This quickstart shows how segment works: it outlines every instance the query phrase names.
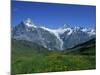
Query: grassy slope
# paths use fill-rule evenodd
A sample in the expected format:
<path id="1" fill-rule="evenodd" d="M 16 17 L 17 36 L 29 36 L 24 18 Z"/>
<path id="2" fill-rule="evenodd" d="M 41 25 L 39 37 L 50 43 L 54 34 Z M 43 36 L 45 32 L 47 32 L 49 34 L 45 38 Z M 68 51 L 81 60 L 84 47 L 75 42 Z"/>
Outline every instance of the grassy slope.
<path id="1" fill-rule="evenodd" d="M 12 67 L 12 75 L 18 74 L 33 73 L 43 72 L 60 71 L 67 71 L 78 70 L 95 69 L 95 48 L 94 46 L 87 48 L 82 52 L 81 52 L 79 47 L 75 53 L 74 49 L 72 52 L 67 52 L 67 50 L 63 52 L 57 51 L 49 51 L 46 49 L 42 47 L 35 44 L 34 44 L 27 42 L 23 41 L 19 41 L 13 40 L 12 43 L 12 65 L 11 63 Z M 85 55 L 84 53 L 85 51 Z M 92 55 L 91 53 L 92 51 Z"/>
<path id="2" fill-rule="evenodd" d="M 95 39 L 92 39 L 84 43 L 78 45 L 68 50 L 66 50 L 64 51 L 70 54 L 74 54 L 87 55 L 96 55 L 95 46 Z"/>

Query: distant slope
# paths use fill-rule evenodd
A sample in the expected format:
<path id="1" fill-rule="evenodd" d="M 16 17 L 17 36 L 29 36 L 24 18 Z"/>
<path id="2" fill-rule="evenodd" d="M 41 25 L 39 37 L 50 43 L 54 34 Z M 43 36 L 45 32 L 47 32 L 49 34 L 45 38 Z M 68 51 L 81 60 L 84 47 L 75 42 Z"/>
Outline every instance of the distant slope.
<path id="1" fill-rule="evenodd" d="M 45 48 L 44 47 L 39 45 L 35 43 L 30 42 L 23 40 L 18 40 L 12 39 L 12 51 L 14 52 L 21 53 L 18 51 L 27 52 L 32 52 L 41 53 L 45 53 L 49 52 L 49 50 Z"/>
<path id="2" fill-rule="evenodd" d="M 72 48 L 81 47 L 79 46 L 83 47 L 87 47 L 91 45 L 93 46 L 94 44 L 95 46 L 96 40 L 95 38 L 92 39 L 84 43 L 77 45 L 74 47 Z"/>
<path id="3" fill-rule="evenodd" d="M 95 39 L 92 39 L 84 43 L 77 45 L 74 47 L 70 49 L 64 51 L 65 53 L 74 54 L 88 55 L 95 55 L 96 51 L 95 44 L 96 44 Z"/>

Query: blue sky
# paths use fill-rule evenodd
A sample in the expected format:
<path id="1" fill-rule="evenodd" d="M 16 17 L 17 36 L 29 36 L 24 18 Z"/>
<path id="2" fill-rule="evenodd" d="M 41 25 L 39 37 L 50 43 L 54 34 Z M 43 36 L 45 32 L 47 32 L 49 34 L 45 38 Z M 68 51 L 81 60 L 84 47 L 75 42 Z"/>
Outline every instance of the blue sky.
<path id="1" fill-rule="evenodd" d="M 73 27 L 74 26 L 89 27 L 95 27 L 96 23 L 96 7 L 94 6 L 77 5 L 66 4 L 62 4 L 48 3 L 30 2 L 16 1 L 12 1 L 11 12 L 11 18 L 12 22 L 11 22 L 13 26 L 17 25 L 22 21 L 28 18 L 31 18 L 36 25 L 45 25 L 46 27 L 53 28 L 57 28 L 61 27 L 65 24 L 69 24 L 68 25 Z"/>

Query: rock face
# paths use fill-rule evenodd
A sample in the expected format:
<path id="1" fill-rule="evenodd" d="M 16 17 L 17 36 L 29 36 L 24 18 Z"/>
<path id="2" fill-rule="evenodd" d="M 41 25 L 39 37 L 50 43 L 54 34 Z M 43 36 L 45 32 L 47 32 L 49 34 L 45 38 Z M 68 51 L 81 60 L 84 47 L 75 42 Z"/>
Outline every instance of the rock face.
<path id="1" fill-rule="evenodd" d="M 82 28 L 78 27 L 71 28 L 64 25 L 64 27 L 57 29 L 51 29 L 44 27 L 38 27 L 33 23 L 31 19 L 28 18 L 26 21 L 22 21 L 20 24 L 13 28 L 12 34 L 12 38 L 18 40 L 24 40 L 36 43 L 44 47 L 49 49 L 50 50 L 63 50 L 65 49 L 74 47 L 74 46 L 85 42 L 91 39 L 95 38 L 96 34 L 95 29 Z"/>

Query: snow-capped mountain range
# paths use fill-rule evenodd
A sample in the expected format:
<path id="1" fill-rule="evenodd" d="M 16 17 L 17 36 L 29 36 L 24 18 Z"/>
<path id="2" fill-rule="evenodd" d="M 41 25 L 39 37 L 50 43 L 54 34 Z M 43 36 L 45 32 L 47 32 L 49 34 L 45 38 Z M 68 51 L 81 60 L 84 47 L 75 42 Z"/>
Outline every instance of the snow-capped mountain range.
<path id="1" fill-rule="evenodd" d="M 96 37 L 96 30 L 92 28 L 87 28 L 75 27 L 71 28 L 73 27 L 67 27 L 66 24 L 64 25 L 65 26 L 57 29 L 52 29 L 42 26 L 36 26 L 29 17 L 27 20 L 21 22 L 20 24 L 13 28 L 12 34 L 12 38 L 18 40 L 24 40 L 36 43 L 43 46 L 44 47 L 49 49 L 50 50 L 55 50 L 53 49 L 59 50 L 63 50 L 69 48 L 71 48 L 79 44 L 83 43 L 92 39 Z"/>

